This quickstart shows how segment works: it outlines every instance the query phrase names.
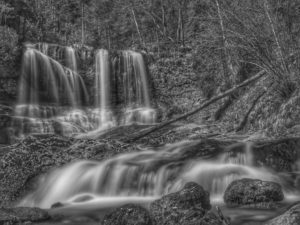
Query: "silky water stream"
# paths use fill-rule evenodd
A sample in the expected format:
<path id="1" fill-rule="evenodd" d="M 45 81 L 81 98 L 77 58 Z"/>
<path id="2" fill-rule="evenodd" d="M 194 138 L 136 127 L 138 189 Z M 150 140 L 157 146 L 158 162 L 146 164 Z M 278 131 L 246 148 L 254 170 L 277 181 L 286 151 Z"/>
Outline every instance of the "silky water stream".
<path id="1" fill-rule="evenodd" d="M 79 72 L 83 72 L 79 69 L 80 65 L 87 63 L 80 58 L 79 50 L 73 47 L 67 47 L 44 43 L 37 44 L 27 44 L 24 49 L 21 74 L 19 82 L 18 99 L 14 112 L 12 126 L 15 132 L 15 136 L 22 137 L 37 133 L 57 133 L 64 136 L 73 136 L 89 132 L 97 132 L 121 125 L 129 125 L 134 123 L 145 124 L 153 124 L 156 120 L 156 110 L 152 107 L 151 100 L 151 91 L 148 84 L 149 80 L 145 62 L 142 54 L 137 52 L 129 51 L 122 51 L 116 56 L 112 56 L 109 51 L 102 49 L 94 50 L 94 63 L 90 68 L 92 72 L 93 85 L 89 84 Z M 119 61 L 116 63 L 114 68 L 113 61 Z"/>
<path id="2" fill-rule="evenodd" d="M 101 162 L 89 161 L 79 161 L 53 171 L 41 178 L 38 188 L 23 199 L 19 205 L 24 206 L 49 208 L 54 204 L 59 202 L 64 206 L 53 210 L 72 215 L 103 211 L 128 203 L 138 203 L 147 207 L 151 202 L 165 194 L 178 191 L 189 181 L 197 182 L 210 192 L 211 204 L 220 206 L 226 216 L 230 216 L 233 224 L 244 224 L 248 221 L 264 221 L 279 214 L 281 211 L 234 209 L 227 208 L 223 202 L 223 195 L 227 187 L 232 181 L 243 178 L 251 178 L 277 182 L 282 185 L 286 197 L 282 207 L 291 202 L 299 200 L 299 193 L 296 186 L 290 185 L 284 178 L 267 168 L 254 166 L 251 143 L 243 143 L 243 150 L 235 152 L 234 148 L 228 147 L 221 152 L 199 158 L 189 155 L 191 150 L 197 148 L 199 141 L 186 141 L 153 149 L 147 149 L 134 153 L 123 154 Z M 299 163 L 295 167 L 295 172 L 300 172 Z"/>

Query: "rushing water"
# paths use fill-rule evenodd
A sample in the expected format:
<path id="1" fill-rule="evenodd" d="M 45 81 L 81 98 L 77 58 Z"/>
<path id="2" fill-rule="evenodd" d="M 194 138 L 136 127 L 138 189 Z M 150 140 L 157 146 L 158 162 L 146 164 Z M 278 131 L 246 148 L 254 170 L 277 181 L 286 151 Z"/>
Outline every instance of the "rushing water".
<path id="1" fill-rule="evenodd" d="M 111 79 L 109 51 L 101 49 L 96 53 L 96 60 L 95 64 L 96 68 L 95 89 L 96 90 L 95 97 L 95 104 L 96 108 L 94 112 L 98 117 L 98 125 L 100 129 L 104 129 L 116 126 L 116 120 L 111 109 Z"/>
<path id="2" fill-rule="evenodd" d="M 252 154 L 250 144 L 245 144 L 243 152 L 233 153 L 230 150 L 222 153 L 210 159 L 200 159 L 184 158 L 187 152 L 191 147 L 196 146 L 197 142 L 192 142 L 188 141 L 170 145 L 154 150 L 146 149 L 140 152 L 120 155 L 102 162 L 86 161 L 82 161 L 71 164 L 63 168 L 55 170 L 41 179 L 40 183 L 37 189 L 23 200 L 20 205 L 25 206 L 49 208 L 55 203 L 60 202 L 71 208 L 100 208 L 113 207 L 124 203 L 133 202 L 139 202 L 143 203 L 150 202 L 162 195 L 180 190 L 187 182 L 192 181 L 197 182 L 210 192 L 211 200 L 214 204 L 222 204 L 222 197 L 228 185 L 234 180 L 244 178 L 253 178 L 268 181 L 274 181 L 280 183 L 285 188 L 285 182 L 281 177 L 264 167 L 257 168 L 252 165 Z M 284 190 L 287 197 L 290 193 L 299 194 L 290 187 Z"/>
<path id="3" fill-rule="evenodd" d="M 124 51 L 122 55 L 124 63 L 123 82 L 123 86 L 125 98 L 126 109 L 123 123 L 129 124 L 135 121 L 141 123 L 154 123 L 156 118 L 156 114 L 155 110 L 151 108 L 151 104 L 150 100 L 148 79 L 147 75 L 146 66 L 142 54 L 136 52 L 130 51 Z"/>
<path id="4" fill-rule="evenodd" d="M 78 53 L 75 48 L 58 46 L 51 44 L 39 43 L 34 45 L 28 44 L 24 52 L 21 78 L 19 84 L 18 101 L 15 107 L 15 116 L 12 126 L 16 128 L 16 136 L 24 136 L 34 133 L 57 133 L 68 136 L 94 131 L 104 130 L 119 125 L 128 125 L 134 123 L 150 124 L 155 122 L 156 118 L 156 110 L 151 107 L 150 94 L 147 70 L 142 54 L 131 51 L 123 51 L 120 56 L 124 65 L 120 68 L 118 73 L 113 73 L 111 67 L 112 67 L 111 56 L 107 50 L 102 49 L 95 51 L 95 71 L 93 91 L 88 92 L 86 83 L 79 73 Z M 117 107 L 121 114 L 115 112 L 114 105 L 117 100 L 112 98 L 114 94 L 119 92 L 123 92 L 123 102 Z M 119 85 L 120 90 L 115 89 Z M 119 84 L 113 82 L 120 82 Z"/>

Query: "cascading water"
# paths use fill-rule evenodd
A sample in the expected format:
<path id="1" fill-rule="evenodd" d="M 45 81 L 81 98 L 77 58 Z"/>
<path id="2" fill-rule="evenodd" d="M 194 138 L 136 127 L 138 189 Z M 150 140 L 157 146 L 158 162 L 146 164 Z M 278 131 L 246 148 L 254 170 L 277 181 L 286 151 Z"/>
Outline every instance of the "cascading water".
<path id="1" fill-rule="evenodd" d="M 115 119 L 111 110 L 111 98 L 110 93 L 111 95 L 110 68 L 110 63 L 109 54 L 107 50 L 101 49 L 96 52 L 95 67 L 96 72 L 95 83 L 95 104 L 96 108 L 94 112 L 98 117 L 98 128 L 103 129 L 108 128 L 116 125 Z"/>
<path id="2" fill-rule="evenodd" d="M 146 123 L 150 124 L 155 122 L 156 116 L 156 112 L 151 106 L 150 98 L 149 93 L 149 84 L 148 84 L 146 68 L 142 54 L 136 52 L 130 51 L 124 51 L 123 54 L 124 67 L 123 78 L 123 87 L 124 91 L 126 108 L 125 115 L 125 119 L 124 123 L 129 124 L 133 122 Z"/>
<path id="3" fill-rule="evenodd" d="M 21 78 L 19 86 L 19 93 L 18 102 L 15 108 L 16 117 L 13 125 L 21 128 L 19 132 L 22 134 L 33 133 L 55 133 L 55 124 L 59 123 L 60 128 L 58 129 L 62 130 L 66 128 L 74 130 L 76 122 L 72 125 L 71 123 L 66 123 L 64 116 L 69 117 L 70 112 L 72 114 L 72 110 L 80 107 L 88 98 L 85 85 L 81 77 L 77 72 L 75 67 L 69 68 L 63 66 L 57 61 L 44 54 L 48 52 L 48 45 L 42 45 L 38 47 L 41 48 L 43 52 L 39 51 L 32 46 L 28 46 L 24 54 Z M 66 54 L 66 58 L 69 59 L 72 65 L 76 65 L 76 60 L 73 54 Z"/>
<path id="4" fill-rule="evenodd" d="M 111 57 L 108 51 L 101 49 L 96 52 L 95 57 L 95 82 L 93 90 L 90 94 L 94 95 L 94 103 L 92 107 L 85 81 L 79 76 L 78 63 L 80 53 L 72 47 L 65 47 L 53 44 L 41 43 L 37 44 L 27 44 L 23 57 L 22 72 L 19 85 L 19 94 L 18 101 L 15 108 L 15 119 L 12 126 L 16 128 L 16 135 L 21 136 L 34 133 L 58 133 L 67 136 L 95 131 L 104 130 L 111 127 L 119 125 L 129 125 L 133 123 L 137 123 L 150 124 L 155 122 L 156 112 L 151 106 L 147 73 L 143 57 L 140 53 L 129 51 L 122 52 L 121 56 L 123 64 L 119 74 L 113 73 Z M 116 99 L 119 92 L 124 94 L 124 101 L 120 102 Z M 115 90 L 118 85 L 119 90 Z"/>
<path id="5" fill-rule="evenodd" d="M 263 167 L 258 168 L 248 164 L 250 158 L 251 162 L 252 154 L 249 150 L 235 154 L 223 153 L 214 159 L 202 159 L 196 160 L 194 156 L 190 158 L 186 157 L 191 148 L 197 147 L 197 142 L 192 142 L 188 141 L 166 146 L 160 149 L 152 150 L 145 150 L 141 152 L 121 155 L 103 162 L 81 161 L 54 171 L 42 179 L 37 190 L 28 196 L 21 202 L 20 206 L 35 206 L 45 208 L 49 208 L 53 203 L 61 202 L 68 207 L 107 207 L 111 204 L 115 205 L 127 202 L 146 202 L 160 197 L 161 195 L 180 190 L 186 182 L 194 181 L 202 185 L 206 190 L 210 191 L 211 196 L 211 200 L 220 202 L 227 186 L 234 180 L 244 178 L 252 178 L 283 183 L 280 177 Z M 245 149 L 250 146 L 246 144 Z"/>

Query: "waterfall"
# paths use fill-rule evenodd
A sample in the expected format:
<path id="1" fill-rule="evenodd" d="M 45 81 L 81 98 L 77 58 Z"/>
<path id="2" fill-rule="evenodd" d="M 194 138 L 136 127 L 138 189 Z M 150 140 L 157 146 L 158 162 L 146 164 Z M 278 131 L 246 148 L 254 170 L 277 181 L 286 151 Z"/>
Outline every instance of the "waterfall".
<path id="1" fill-rule="evenodd" d="M 88 96 L 85 84 L 83 80 L 77 71 L 75 52 L 71 47 L 66 48 L 66 67 L 54 59 L 46 55 L 49 51 L 49 46 L 46 44 L 40 44 L 36 46 L 40 51 L 34 48 L 34 45 L 28 45 L 23 56 L 22 71 L 19 86 L 19 91 L 18 102 L 15 108 L 15 118 L 12 126 L 19 127 L 18 132 L 21 136 L 32 133 L 55 133 L 57 129 L 63 134 L 65 129 L 78 132 L 83 124 L 78 124 L 79 117 L 84 117 L 85 112 L 82 111 L 81 115 L 77 114 L 75 121 L 67 121 L 71 114 L 74 114 L 73 110 L 78 111 L 79 107 L 86 103 Z"/>
<path id="2" fill-rule="evenodd" d="M 41 179 L 38 189 L 23 199 L 20 205 L 25 206 L 48 208 L 53 204 L 59 202 L 72 206 L 80 203 L 84 205 L 92 203 L 98 205 L 102 205 L 103 198 L 119 199 L 123 200 L 127 198 L 129 202 L 133 199 L 154 199 L 166 194 L 180 190 L 186 182 L 193 181 L 197 182 L 210 192 L 212 201 L 222 201 L 222 197 L 228 185 L 233 181 L 237 179 L 246 178 L 260 179 L 268 181 L 282 182 L 280 177 L 263 167 L 259 168 L 242 163 L 232 163 L 235 162 L 244 162 L 236 159 L 242 155 L 236 154 L 231 154 L 223 153 L 214 159 L 207 160 L 199 159 L 185 159 L 186 155 L 196 146 L 198 142 L 187 141 L 166 146 L 156 150 L 146 149 L 141 152 L 120 155 L 102 162 L 85 161 L 77 162 L 56 170 Z M 252 153 L 246 151 L 248 144 L 245 144 L 242 153 L 252 157 Z"/>
<path id="3" fill-rule="evenodd" d="M 130 51 L 124 51 L 123 54 L 124 62 L 123 81 L 123 86 L 125 98 L 125 103 L 126 107 L 125 114 L 125 119 L 124 123 L 129 124 L 133 122 L 144 123 L 154 123 L 156 118 L 156 112 L 151 106 L 151 102 L 150 100 L 148 79 L 145 62 L 141 53 Z"/>
<path id="4" fill-rule="evenodd" d="M 78 72 L 77 65 L 76 53 L 74 48 L 70 47 L 66 47 L 65 52 L 66 50 L 66 66 L 73 71 L 77 73 Z"/>
<path id="5" fill-rule="evenodd" d="M 156 116 L 156 111 L 151 106 L 149 90 L 148 77 L 144 60 L 142 54 L 131 51 L 123 51 L 122 56 L 123 66 L 118 74 L 121 78 L 121 90 L 116 91 L 122 91 L 124 100 L 123 104 L 124 110 L 122 117 L 118 124 L 123 125 L 127 125 L 135 123 L 151 124 L 155 122 Z M 117 122 L 112 109 L 112 95 L 113 89 L 111 65 L 109 53 L 107 50 L 101 49 L 97 51 L 95 61 L 95 104 L 96 108 L 94 111 L 99 119 L 99 129 L 105 129 L 117 125 Z"/>
<path id="6" fill-rule="evenodd" d="M 74 107 L 80 105 L 87 97 L 87 93 L 85 85 L 82 79 L 78 73 L 66 67 L 63 67 L 60 63 L 37 50 L 29 47 L 24 53 L 22 71 L 18 100 L 19 104 L 42 104 L 44 100 L 47 104 L 60 105 L 64 105 L 66 104 Z"/>
<path id="7" fill-rule="evenodd" d="M 99 49 L 96 54 L 95 65 L 95 72 L 96 70 L 95 79 L 95 102 L 96 110 L 94 111 L 98 118 L 98 125 L 99 129 L 104 129 L 112 127 L 116 125 L 115 119 L 111 110 L 111 96 L 110 67 L 110 60 L 108 51 L 103 49 Z"/>
<path id="8" fill-rule="evenodd" d="M 83 103 L 82 101 L 80 102 L 81 104 L 88 101 L 88 93 L 85 85 L 82 78 L 81 77 L 78 73 L 77 62 L 75 49 L 71 47 L 66 47 L 65 51 L 66 63 L 67 71 L 70 78 L 71 85 L 76 99 L 81 100 L 83 99 Z M 83 98 L 80 97 L 83 95 Z"/>
<path id="9" fill-rule="evenodd" d="M 96 68 L 96 76 L 95 81 L 96 79 L 95 87 L 97 92 L 95 95 L 96 103 L 96 107 L 98 107 L 102 109 L 107 109 L 110 105 L 110 73 L 109 54 L 107 50 L 105 50 L 101 49 L 100 51 L 99 49 L 96 55 L 96 60 L 95 64 Z"/>
<path id="10" fill-rule="evenodd" d="M 81 66 L 80 62 L 84 59 L 79 57 L 81 53 L 73 47 L 65 47 L 54 44 L 40 43 L 35 44 L 26 44 L 24 53 L 18 93 L 18 101 L 15 107 L 15 119 L 12 126 L 16 128 L 16 132 L 22 136 L 34 133 L 58 133 L 64 135 L 73 135 L 81 133 L 94 132 L 98 132 L 119 125 L 129 125 L 134 123 L 153 124 L 156 119 L 156 110 L 152 107 L 146 65 L 142 54 L 131 51 L 124 51 L 118 54 L 121 64 L 118 68 L 114 68 L 111 62 L 112 57 L 108 51 L 103 49 L 97 50 L 95 54 L 95 73 L 93 90 L 89 90 L 93 97 L 90 101 L 86 83 L 79 73 Z"/>

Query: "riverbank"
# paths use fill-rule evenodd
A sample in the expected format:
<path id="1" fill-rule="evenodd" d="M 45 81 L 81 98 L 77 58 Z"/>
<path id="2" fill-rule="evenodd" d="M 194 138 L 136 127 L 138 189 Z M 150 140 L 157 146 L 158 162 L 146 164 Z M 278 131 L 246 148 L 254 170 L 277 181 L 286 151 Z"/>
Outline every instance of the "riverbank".
<path id="1" fill-rule="evenodd" d="M 125 143 L 126 139 L 130 139 L 132 135 L 148 128 L 148 126 L 139 126 L 135 125 L 126 127 L 119 127 L 103 133 L 90 135 L 79 138 L 68 138 L 55 135 L 36 135 L 28 137 L 14 145 L 2 147 L 0 186 L 1 205 L 5 207 L 10 207 L 14 206 L 23 198 L 28 194 L 33 192 L 38 186 L 39 180 L 46 174 L 58 168 L 64 168 L 65 165 L 83 160 L 91 160 L 98 163 L 112 159 L 116 156 L 126 156 L 127 153 L 142 154 L 146 151 L 162 152 L 166 151 L 166 147 L 177 149 L 178 153 L 159 157 L 152 166 L 153 171 L 157 171 L 165 165 L 172 164 L 179 168 L 185 168 L 181 166 L 191 161 L 215 159 L 218 155 L 226 153 L 234 162 L 247 152 L 247 147 L 251 147 L 251 151 L 253 163 L 253 168 L 265 167 L 269 170 L 281 174 L 284 178 L 286 182 L 295 187 L 300 187 L 299 177 L 296 175 L 299 156 L 300 137 L 293 137 L 281 139 L 263 138 L 259 134 L 253 135 L 238 135 L 233 133 L 224 135 L 220 133 L 213 134 L 209 129 L 205 129 L 205 126 L 198 126 L 194 124 L 188 124 L 184 125 L 176 124 L 171 127 L 167 127 L 148 136 L 140 140 L 136 143 Z M 278 210 L 275 215 L 282 213 L 286 206 Z M 232 170 L 230 166 L 226 165 L 227 171 Z M 130 131 L 124 136 L 125 130 Z M 138 169 L 141 173 L 144 169 Z M 90 221 L 92 225 L 95 222 Z M 223 208 L 225 212 L 228 210 Z M 220 173 L 216 171 L 215 174 Z"/>

